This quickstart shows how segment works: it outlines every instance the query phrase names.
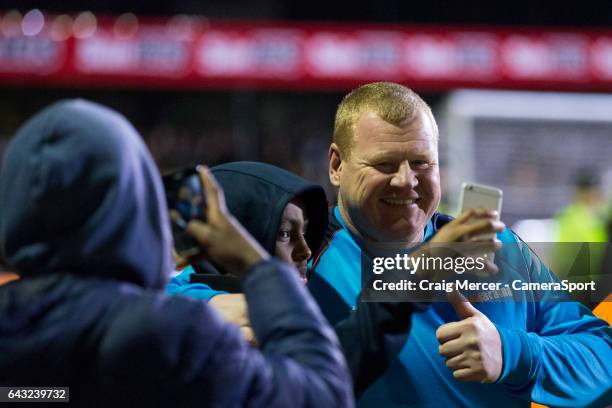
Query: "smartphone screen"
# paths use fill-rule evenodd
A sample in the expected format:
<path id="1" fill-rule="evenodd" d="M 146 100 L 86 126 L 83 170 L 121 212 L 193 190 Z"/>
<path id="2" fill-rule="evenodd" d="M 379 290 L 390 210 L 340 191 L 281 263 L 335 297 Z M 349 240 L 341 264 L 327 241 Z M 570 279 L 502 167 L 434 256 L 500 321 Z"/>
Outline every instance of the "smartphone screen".
<path id="1" fill-rule="evenodd" d="M 205 209 L 205 196 L 203 192 L 199 175 L 195 167 L 190 167 L 170 172 L 163 176 L 163 180 L 174 241 L 174 247 L 178 255 L 186 259 L 195 256 L 200 252 L 200 248 L 196 241 L 187 234 L 185 230 L 190 220 L 196 219 L 201 221 L 205 221 L 204 209 Z"/>

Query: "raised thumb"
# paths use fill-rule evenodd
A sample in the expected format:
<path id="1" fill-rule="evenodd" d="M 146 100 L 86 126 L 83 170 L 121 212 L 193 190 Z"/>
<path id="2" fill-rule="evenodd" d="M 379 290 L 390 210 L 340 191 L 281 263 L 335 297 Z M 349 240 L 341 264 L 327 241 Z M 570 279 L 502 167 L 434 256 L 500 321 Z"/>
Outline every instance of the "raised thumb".
<path id="1" fill-rule="evenodd" d="M 448 294 L 448 299 L 458 315 L 460 319 L 466 319 L 470 317 L 474 316 L 480 313 L 465 297 L 461 292 L 455 290 Z"/>

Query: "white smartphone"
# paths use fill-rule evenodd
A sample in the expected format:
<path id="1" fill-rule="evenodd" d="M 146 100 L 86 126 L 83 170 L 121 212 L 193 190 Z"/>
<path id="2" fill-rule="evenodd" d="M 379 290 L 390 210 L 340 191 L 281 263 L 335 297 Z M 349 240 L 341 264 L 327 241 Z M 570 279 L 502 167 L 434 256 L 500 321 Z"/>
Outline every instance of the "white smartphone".
<path id="1" fill-rule="evenodd" d="M 460 213 L 472 208 L 485 208 L 485 209 L 497 211 L 498 215 L 498 220 L 501 213 L 502 205 L 502 200 L 503 194 L 502 190 L 494 187 L 468 182 L 462 184 L 460 200 Z"/>
<path id="2" fill-rule="evenodd" d="M 501 214 L 503 193 L 501 189 L 493 187 L 469 182 L 462 183 L 462 186 L 460 200 L 460 214 L 469 209 L 476 208 L 482 208 L 497 211 L 497 220 L 499 220 Z M 481 240 L 486 240 L 493 239 L 496 234 L 493 233 L 479 235 L 476 239 Z M 487 253 L 487 258 L 494 261 L 494 253 Z"/>

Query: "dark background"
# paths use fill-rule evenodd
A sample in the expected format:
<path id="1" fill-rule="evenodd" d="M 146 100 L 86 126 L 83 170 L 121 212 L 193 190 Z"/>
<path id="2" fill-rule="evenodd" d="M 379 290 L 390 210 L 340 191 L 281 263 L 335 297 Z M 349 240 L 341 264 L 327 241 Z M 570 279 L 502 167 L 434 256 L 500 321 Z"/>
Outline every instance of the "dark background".
<path id="1" fill-rule="evenodd" d="M 261 160 L 286 168 L 324 185 L 332 202 L 334 193 L 327 180 L 326 154 L 332 131 L 335 106 L 349 89 L 328 91 L 321 90 L 283 91 L 264 89 L 190 90 L 57 87 L 36 85 L 16 86 L 0 86 L 0 153 L 21 123 L 32 114 L 56 100 L 75 97 L 87 98 L 113 107 L 128 117 L 142 134 L 162 171 L 196 162 L 204 162 L 211 165 L 234 160 Z M 58 1 L 0 0 L 0 12 L 16 8 L 23 13 L 35 7 L 52 14 L 71 13 L 88 10 L 98 14 L 118 15 L 125 12 L 132 12 L 139 16 L 169 16 L 179 14 L 196 15 L 214 19 L 372 23 L 386 23 L 495 27 L 586 28 L 600 28 L 609 30 L 612 25 L 612 1 L 525 1 L 394 0 L 352 1 L 211 0 L 90 1 L 64 0 Z M 436 112 L 449 92 L 417 90 Z M 571 183 L 568 179 L 559 183 L 563 186 Z"/>
<path id="2" fill-rule="evenodd" d="M 99 1 L 67 0 L 57 1 L 1 0 L 0 9 L 15 8 L 21 10 L 36 8 L 51 12 L 65 12 L 87 10 L 97 13 L 115 14 L 130 11 L 140 15 L 196 14 L 213 18 L 268 19 L 329 21 L 362 21 L 392 23 L 455 24 L 464 25 L 526 25 L 533 26 L 608 27 L 612 25 L 612 3 L 604 0 L 576 1 L 533 0 L 504 1 L 492 0 L 488 1 L 430 0 L 413 1 L 399 0 L 355 1 L 330 1 L 312 0 L 308 1 L 256 0 L 211 1 L 197 0 Z"/>

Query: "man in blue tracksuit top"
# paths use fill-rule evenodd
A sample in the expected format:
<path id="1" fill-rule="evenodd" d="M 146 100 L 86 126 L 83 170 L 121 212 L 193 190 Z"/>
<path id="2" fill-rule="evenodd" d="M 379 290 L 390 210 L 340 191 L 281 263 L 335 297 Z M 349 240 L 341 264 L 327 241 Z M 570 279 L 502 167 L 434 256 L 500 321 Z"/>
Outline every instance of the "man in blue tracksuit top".
<path id="1" fill-rule="evenodd" d="M 593 316 L 588 309 L 576 302 L 558 302 L 559 292 L 512 291 L 504 289 L 477 293 L 474 305 L 453 291 L 448 302 L 435 303 L 414 314 L 409 338 L 400 354 L 384 375 L 365 392 L 359 402 L 360 406 L 393 407 L 523 407 L 533 401 L 552 406 L 576 407 L 583 406 L 603 407 L 612 404 L 612 332 L 607 324 Z M 496 233 L 497 240 L 489 241 L 490 250 L 498 250 L 500 240 L 504 245 L 495 255 L 496 282 L 556 282 L 556 278 L 518 237 L 495 219 L 496 214 L 485 210 L 470 211 L 454 220 L 435 211 L 440 199 L 437 144 L 438 130 L 430 109 L 420 97 L 406 87 L 390 83 L 374 83 L 360 87 L 347 95 L 338 108 L 329 156 L 331 182 L 339 189 L 338 204 L 331 213 L 325 243 L 310 265 L 309 287 L 325 315 L 332 323 L 344 317 L 358 303 L 361 290 L 361 253 L 369 257 L 380 243 L 398 242 L 427 249 L 430 243 L 466 242 L 483 233 Z"/>

